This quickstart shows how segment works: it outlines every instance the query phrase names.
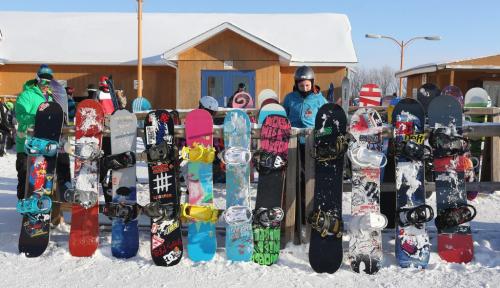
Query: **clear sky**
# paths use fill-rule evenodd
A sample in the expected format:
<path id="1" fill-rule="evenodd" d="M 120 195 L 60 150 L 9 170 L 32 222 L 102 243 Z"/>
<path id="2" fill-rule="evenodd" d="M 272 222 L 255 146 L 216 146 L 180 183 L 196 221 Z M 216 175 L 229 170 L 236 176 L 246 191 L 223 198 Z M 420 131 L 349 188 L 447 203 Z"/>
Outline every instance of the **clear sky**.
<path id="1" fill-rule="evenodd" d="M 500 53 L 500 0 L 385 0 L 255 0 L 240 1 L 236 0 L 187 0 L 181 1 L 159 0 L 144 0 L 144 12 L 201 12 L 262 13 L 342 13 L 349 17 L 352 28 L 352 35 L 359 62 L 363 67 L 374 68 L 386 65 L 399 69 L 399 50 L 396 45 L 388 40 L 380 39 L 367 39 L 363 36 L 367 33 L 384 34 L 403 41 L 416 36 L 438 35 L 442 37 L 442 41 L 431 41 L 419 40 L 410 45 L 405 51 L 405 68 L 431 62 L 482 56 Z M 30 11 L 121 12 L 136 12 L 137 2 L 132 0 L 0 0 L 0 10 Z M 322 45 L 320 39 L 310 45 Z M 309 22 L 321 21 L 313 16 Z M 304 23 L 304 29 L 308 29 L 308 23 Z M 299 32 L 296 40 L 301 41 Z"/>

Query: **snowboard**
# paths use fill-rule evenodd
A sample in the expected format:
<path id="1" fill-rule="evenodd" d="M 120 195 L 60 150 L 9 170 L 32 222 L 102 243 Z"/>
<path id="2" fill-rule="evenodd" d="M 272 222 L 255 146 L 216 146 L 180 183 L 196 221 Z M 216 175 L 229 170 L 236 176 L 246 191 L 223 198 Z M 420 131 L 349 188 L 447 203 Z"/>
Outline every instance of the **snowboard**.
<path id="1" fill-rule="evenodd" d="M 276 92 L 271 89 L 263 89 L 258 95 L 257 99 L 258 101 L 258 108 L 262 108 L 265 105 L 271 103 L 279 103 L 279 99 L 277 94 L 276 93 Z"/>
<path id="2" fill-rule="evenodd" d="M 430 102 L 435 98 L 440 95 L 441 92 L 439 88 L 434 84 L 430 83 L 425 83 L 427 84 L 424 84 L 420 87 L 419 88 L 417 92 L 417 100 L 422 104 L 427 116 L 427 110 Z"/>
<path id="3" fill-rule="evenodd" d="M 244 111 L 238 110 L 228 111 L 225 117 L 223 126 L 224 136 L 224 152 L 221 156 L 226 168 L 226 206 L 225 219 L 227 223 L 226 230 L 226 255 L 228 260 L 237 261 L 251 261 L 253 250 L 252 218 L 247 215 L 251 215 L 250 200 L 250 141 L 251 130 L 249 117 Z"/>
<path id="4" fill-rule="evenodd" d="M 253 229 L 254 249 L 252 259 L 255 263 L 262 265 L 270 265 L 277 263 L 280 251 L 281 227 L 281 222 L 284 218 L 283 205 L 283 196 L 288 155 L 288 146 L 291 130 L 291 125 L 287 117 L 282 115 L 268 115 L 262 124 L 260 135 L 260 148 L 256 165 L 259 174 L 253 224 Z"/>
<path id="5" fill-rule="evenodd" d="M 272 115 L 281 115 L 287 117 L 286 112 L 284 108 L 279 104 L 267 104 L 269 105 L 261 106 L 263 107 L 259 110 L 258 121 L 259 124 L 262 124 L 267 116 Z"/>
<path id="6" fill-rule="evenodd" d="M 314 271 L 321 273 L 333 273 L 339 269 L 343 261 L 342 238 L 343 227 L 342 220 L 343 167 L 344 163 L 344 153 L 347 149 L 345 136 L 347 123 L 346 115 L 343 109 L 338 104 L 327 103 L 322 106 L 317 113 L 315 120 L 314 137 L 315 179 L 313 211 L 308 220 L 312 227 L 311 232 L 309 250 L 309 262 Z"/>
<path id="7" fill-rule="evenodd" d="M 98 246 L 99 228 L 98 218 L 99 174 L 99 159 L 90 157 L 86 160 L 84 157 L 93 153 L 99 154 L 101 149 L 102 135 L 104 127 L 104 112 L 100 104 L 94 100 L 86 99 L 79 103 L 76 109 L 75 122 L 74 176 L 75 190 L 86 194 L 79 198 L 85 202 L 75 203 L 72 206 L 71 227 L 69 239 L 69 250 L 72 256 L 83 257 L 88 257 L 93 255 Z"/>
<path id="8" fill-rule="evenodd" d="M 462 107 L 455 97 L 446 95 L 442 95 L 433 100 L 430 105 L 428 113 L 429 117 L 429 126 L 433 130 L 429 141 L 433 149 L 434 163 L 434 174 L 435 178 L 437 210 L 436 225 L 438 229 L 438 245 L 437 249 L 440 257 L 447 262 L 464 263 L 470 262 L 473 257 L 473 242 L 470 223 L 466 222 L 462 224 L 441 228 L 438 224 L 439 218 L 443 217 L 447 209 L 456 209 L 467 204 L 464 176 L 464 156 L 459 153 L 452 152 L 451 149 L 441 148 L 435 144 L 444 143 L 446 144 L 453 143 L 449 136 L 455 136 L 461 139 L 462 131 Z M 443 140 L 439 140 L 439 133 L 441 130 L 445 135 Z M 449 152 L 447 155 L 442 152 Z M 447 110 L 447 114 L 442 112 Z"/>
<path id="9" fill-rule="evenodd" d="M 28 201 L 36 199 L 40 199 L 45 195 L 52 197 L 53 188 L 56 164 L 57 160 L 57 147 L 55 147 L 54 155 L 45 155 L 39 151 L 28 151 L 27 164 L 27 179 L 25 195 L 23 200 Z M 24 253 L 28 257 L 37 257 L 43 254 L 48 245 L 50 229 L 50 210 L 46 213 L 29 213 L 23 214 L 22 222 L 18 246 L 20 253 Z M 55 102 L 45 102 L 39 105 L 36 112 L 33 138 L 50 140 L 59 143 L 60 139 L 64 116 L 63 112 L 59 104 Z"/>
<path id="10" fill-rule="evenodd" d="M 381 231 L 385 226 L 388 219 L 380 213 L 380 195 L 381 169 L 388 163 L 383 150 L 384 144 L 382 135 L 383 123 L 381 116 L 372 108 L 360 108 L 352 115 L 350 123 L 350 133 L 356 141 L 350 144 L 348 155 L 352 163 L 352 175 L 351 218 L 350 225 L 349 258 L 352 271 L 359 272 L 363 271 L 368 274 L 375 274 L 380 268 L 383 256 Z"/>
<path id="11" fill-rule="evenodd" d="M 457 99 L 457 100 L 460 104 L 462 107 L 464 104 L 464 96 L 460 88 L 456 86 L 452 85 L 448 85 L 450 86 L 446 86 L 441 92 L 441 95 L 446 95 L 451 96 Z"/>
<path id="12" fill-rule="evenodd" d="M 154 263 L 159 266 L 172 266 L 178 264 L 182 258 L 183 248 L 181 233 L 181 224 L 179 216 L 180 206 L 180 196 L 177 184 L 178 154 L 175 148 L 174 127 L 174 119 L 168 111 L 164 110 L 156 110 L 148 113 L 144 121 L 145 134 L 144 132 L 145 153 L 147 153 L 150 205 L 156 205 L 162 209 L 172 211 L 166 215 L 161 214 L 151 217 L 151 255 Z"/>
<path id="13" fill-rule="evenodd" d="M 187 185 L 189 196 L 188 200 L 190 205 L 213 206 L 213 183 L 212 162 L 208 163 L 199 161 L 188 161 Z M 215 223 L 210 221 L 196 221 L 188 224 L 188 243 L 187 245 L 189 258 L 194 262 L 207 261 L 211 260 L 214 256 L 217 248 Z M 186 145 L 192 148 L 194 143 L 202 144 L 206 147 L 213 147 L 213 121 L 210 113 L 202 109 L 195 109 L 188 113 L 185 120 Z"/>
<path id="14" fill-rule="evenodd" d="M 359 93 L 359 105 L 360 107 L 373 106 L 379 106 L 382 95 L 381 94 L 381 90 L 378 85 L 374 84 L 366 84 L 361 87 L 361 89 Z"/>
<path id="15" fill-rule="evenodd" d="M 346 77 L 344 77 L 341 83 L 342 95 L 341 94 L 342 103 L 342 107 L 345 113 L 346 113 L 346 117 L 348 117 L 349 109 L 351 102 L 350 104 L 351 92 L 351 88 L 349 79 Z"/>
<path id="16" fill-rule="evenodd" d="M 117 110 L 110 116 L 111 146 L 111 157 L 127 152 L 135 156 L 136 146 L 137 124 L 137 119 L 135 115 L 126 110 Z M 113 256 L 119 258 L 129 258 L 135 256 L 138 250 L 139 243 L 138 222 L 137 218 L 133 217 L 129 218 L 114 217 L 112 220 L 112 240 L 111 247 Z M 135 162 L 129 167 L 112 171 L 112 206 L 117 207 L 127 205 L 130 207 L 135 207 L 137 198 L 136 183 L 136 172 Z"/>
<path id="17" fill-rule="evenodd" d="M 400 267 L 406 268 L 414 266 L 424 268 L 428 265 L 430 253 L 430 246 L 429 237 L 426 230 L 425 223 L 412 224 L 404 225 L 401 219 L 402 212 L 425 204 L 424 167 L 423 155 L 420 155 L 412 150 L 407 150 L 407 147 L 422 148 L 425 138 L 424 130 L 425 114 L 423 107 L 418 101 L 411 98 L 403 98 L 395 107 L 392 116 L 392 122 L 394 129 L 394 143 L 396 155 L 395 159 L 396 163 L 396 241 L 395 245 L 396 257 Z"/>
<path id="18" fill-rule="evenodd" d="M 471 144 L 470 148 L 471 152 L 472 159 L 474 163 L 474 177 L 475 181 L 480 182 L 482 177 L 482 166 L 484 154 L 485 146 L 485 137 L 482 137 L 479 139 L 470 140 Z M 489 97 L 487 91 L 482 88 L 476 87 L 468 90 L 465 95 L 464 104 L 465 109 L 476 107 L 490 107 L 490 104 L 488 100 Z M 472 122 L 481 123 L 486 123 L 488 120 L 488 115 L 473 115 L 468 119 Z M 470 200 L 474 199 L 477 195 L 477 191 L 468 191 L 468 199 Z"/>
<path id="19" fill-rule="evenodd" d="M 249 93 L 245 92 L 240 92 L 236 94 L 235 94 L 233 98 L 232 107 L 235 108 L 254 108 L 254 102 L 252 97 Z"/>

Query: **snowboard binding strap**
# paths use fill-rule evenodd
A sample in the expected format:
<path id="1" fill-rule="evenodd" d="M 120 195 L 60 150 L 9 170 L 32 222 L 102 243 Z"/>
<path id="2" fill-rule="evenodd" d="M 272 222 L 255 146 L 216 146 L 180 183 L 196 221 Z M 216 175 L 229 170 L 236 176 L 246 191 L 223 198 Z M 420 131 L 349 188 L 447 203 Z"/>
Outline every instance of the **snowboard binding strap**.
<path id="1" fill-rule="evenodd" d="M 469 204 L 464 204 L 458 207 L 448 208 L 442 211 L 436 216 L 435 223 L 436 227 L 440 230 L 455 227 L 459 225 L 464 223 L 469 222 L 474 219 L 476 215 L 476 211 L 475 207 Z"/>
<path id="2" fill-rule="evenodd" d="M 225 210 L 223 214 L 224 219 L 228 225 L 239 225 L 249 223 L 251 223 L 253 218 L 252 211 L 249 206 L 231 206 Z"/>
<path id="3" fill-rule="evenodd" d="M 59 146 L 59 142 L 52 140 L 33 137 L 27 137 L 25 145 L 25 152 L 30 156 L 41 156 L 52 157 L 56 156 Z"/>
<path id="4" fill-rule="evenodd" d="M 215 148 L 201 144 L 195 142 L 191 147 L 187 146 L 183 147 L 181 151 L 181 158 L 188 161 L 208 163 L 212 163 L 214 161 L 215 157 Z"/>
<path id="5" fill-rule="evenodd" d="M 254 154 L 253 160 L 256 168 L 259 173 L 268 174 L 274 171 L 280 171 L 287 167 L 287 162 L 281 155 L 277 155 L 266 151 L 259 151 Z"/>
<path id="6" fill-rule="evenodd" d="M 311 152 L 311 157 L 317 161 L 321 162 L 342 159 L 345 153 L 348 149 L 348 145 L 349 141 L 344 135 L 338 135 L 336 139 L 335 145 L 330 145 L 332 144 L 326 142 L 322 142 L 319 144 L 315 144 L 314 148 Z"/>
<path id="7" fill-rule="evenodd" d="M 111 155 L 105 157 L 104 160 L 104 169 L 105 171 L 110 170 L 118 170 L 127 168 L 134 167 L 136 163 L 136 157 L 135 153 L 131 151 L 127 151 L 119 154 Z"/>
<path id="8" fill-rule="evenodd" d="M 426 159 L 430 159 L 431 155 L 430 147 L 420 144 L 411 139 L 406 141 L 396 142 L 395 146 L 396 150 L 396 156 L 400 157 L 404 157 L 414 161 L 422 161 Z"/>
<path id="9" fill-rule="evenodd" d="M 126 223 L 133 220 L 137 219 L 140 213 L 140 207 L 136 204 L 114 203 L 110 202 L 105 205 L 103 213 L 105 215 L 112 219 L 117 218 L 122 219 Z"/>
<path id="10" fill-rule="evenodd" d="M 45 195 L 41 196 L 35 194 L 27 198 L 18 200 L 16 207 L 16 212 L 23 214 L 45 214 L 50 213 L 52 205 L 52 199 L 48 196 Z"/>
<path id="11" fill-rule="evenodd" d="M 432 220 L 434 216 L 434 212 L 431 206 L 423 204 L 425 205 L 420 205 L 415 207 L 409 208 L 402 208 L 397 211 L 397 216 L 398 224 L 402 227 L 406 227 L 414 224 L 417 228 L 421 228 L 423 224 Z"/>
<path id="12" fill-rule="evenodd" d="M 164 141 L 164 142 L 161 143 L 157 145 L 151 147 L 142 152 L 142 155 L 147 155 L 144 157 L 142 157 L 147 159 L 147 162 L 168 162 L 175 158 L 173 155 L 176 155 L 176 151 L 175 146 Z"/>
<path id="13" fill-rule="evenodd" d="M 330 235 L 332 235 L 338 238 L 341 238 L 343 234 L 343 222 L 340 215 L 335 211 L 331 210 L 325 211 L 320 210 L 313 211 L 307 219 L 309 224 L 311 224 L 311 228 L 315 230 L 320 233 L 321 237 L 325 238 Z"/>
<path id="14" fill-rule="evenodd" d="M 355 164 L 360 167 L 365 168 L 381 168 L 386 166 L 387 162 L 387 158 L 385 154 L 381 152 L 374 150 L 369 149 L 363 146 L 354 147 L 353 144 L 348 150 L 347 154 L 350 160 Z"/>
<path id="15" fill-rule="evenodd" d="M 64 198 L 67 202 L 80 205 L 81 206 L 86 209 L 88 209 L 96 205 L 98 201 L 98 196 L 99 198 L 98 192 L 89 190 L 89 191 L 82 190 L 78 189 L 70 188 L 71 189 L 67 189 L 64 193 Z"/>
<path id="16" fill-rule="evenodd" d="M 270 208 L 265 208 L 261 207 L 254 212 L 253 220 L 253 224 L 268 228 L 278 228 L 281 226 L 281 222 L 283 219 L 285 214 L 282 208 L 278 207 Z"/>
<path id="17" fill-rule="evenodd" d="M 171 203 L 167 204 L 162 204 L 158 202 L 151 202 L 141 208 L 142 212 L 147 216 L 156 220 L 156 221 L 161 220 L 173 220 L 178 219 L 179 215 L 179 205 Z"/>
<path id="18" fill-rule="evenodd" d="M 181 206 L 181 218 L 186 221 L 201 222 L 207 222 L 216 223 L 221 213 L 212 205 L 194 205 L 183 203 Z"/>
<path id="19" fill-rule="evenodd" d="M 434 151 L 433 152 L 434 157 L 439 158 L 450 156 L 462 155 L 470 151 L 470 144 L 468 140 L 459 135 L 450 135 L 447 128 L 436 128 L 431 134 L 429 138 L 429 142 Z"/>
<path id="20" fill-rule="evenodd" d="M 252 158 L 252 154 L 249 150 L 242 147 L 231 147 L 229 148 L 224 150 L 219 153 L 218 154 L 218 158 L 226 165 L 244 165 L 249 163 Z"/>
<path id="21" fill-rule="evenodd" d="M 362 233 L 365 231 L 371 231 L 380 230 L 384 229 L 387 225 L 388 221 L 386 216 L 378 212 L 370 212 L 363 215 L 356 215 L 352 217 L 349 226 L 349 230 L 353 233 Z"/>
<path id="22" fill-rule="evenodd" d="M 95 161 L 99 159 L 99 158 L 103 156 L 103 153 L 101 149 L 100 151 L 99 143 L 92 142 L 90 143 L 76 143 L 75 145 L 75 149 L 74 153 L 67 153 L 73 156 L 77 159 L 81 161 Z"/>

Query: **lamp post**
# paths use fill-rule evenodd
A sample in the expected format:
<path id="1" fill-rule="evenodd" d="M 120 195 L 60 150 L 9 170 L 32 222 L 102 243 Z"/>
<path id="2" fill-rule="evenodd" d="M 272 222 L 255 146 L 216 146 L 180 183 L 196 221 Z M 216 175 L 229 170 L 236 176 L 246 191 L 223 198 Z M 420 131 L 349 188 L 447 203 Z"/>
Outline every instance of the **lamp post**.
<path id="1" fill-rule="evenodd" d="M 381 39 L 388 39 L 394 41 L 400 48 L 400 71 L 402 71 L 404 62 L 404 50 L 406 46 L 407 46 L 414 41 L 419 39 L 428 40 L 441 40 L 441 36 L 422 36 L 414 37 L 406 41 L 399 41 L 392 37 L 378 34 L 366 34 L 365 36 L 366 38 Z M 402 94 L 402 77 L 400 77 L 399 82 L 399 95 L 401 98 Z"/>
<path id="2" fill-rule="evenodd" d="M 143 91 L 142 82 L 142 0 L 137 0 L 138 2 L 138 58 L 137 73 L 138 77 L 137 90 L 137 96 L 138 98 L 142 97 L 142 89 Z"/>

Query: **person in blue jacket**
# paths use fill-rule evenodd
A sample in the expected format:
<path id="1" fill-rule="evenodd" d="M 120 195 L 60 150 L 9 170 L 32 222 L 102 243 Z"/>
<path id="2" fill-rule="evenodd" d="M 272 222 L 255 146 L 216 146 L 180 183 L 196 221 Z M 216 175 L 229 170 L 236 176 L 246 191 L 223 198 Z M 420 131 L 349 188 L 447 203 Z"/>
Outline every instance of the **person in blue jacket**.
<path id="1" fill-rule="evenodd" d="M 299 128 L 312 128 L 314 127 L 316 115 L 321 106 L 327 103 L 327 101 L 320 91 L 314 89 L 315 85 L 314 81 L 315 75 L 313 69 L 308 66 L 301 66 L 296 71 L 294 75 L 295 84 L 293 91 L 286 96 L 283 105 L 292 126 Z M 300 197 L 301 200 L 296 202 L 296 211 L 305 211 L 305 171 L 304 167 L 305 161 L 305 143 L 304 138 L 300 138 L 298 148 L 299 148 L 300 164 L 300 184 L 298 188 Z M 305 225 L 306 214 L 300 212 L 295 216 L 300 217 L 300 221 Z"/>
<path id="2" fill-rule="evenodd" d="M 295 87 L 294 91 L 286 95 L 283 105 L 285 109 L 292 126 L 299 128 L 307 128 L 314 127 L 315 119 L 317 113 L 320 107 L 327 102 L 325 98 L 320 91 L 315 93 L 314 86 L 314 72 L 312 68 L 308 66 L 301 66 L 296 71 L 294 77 L 295 83 Z"/>

